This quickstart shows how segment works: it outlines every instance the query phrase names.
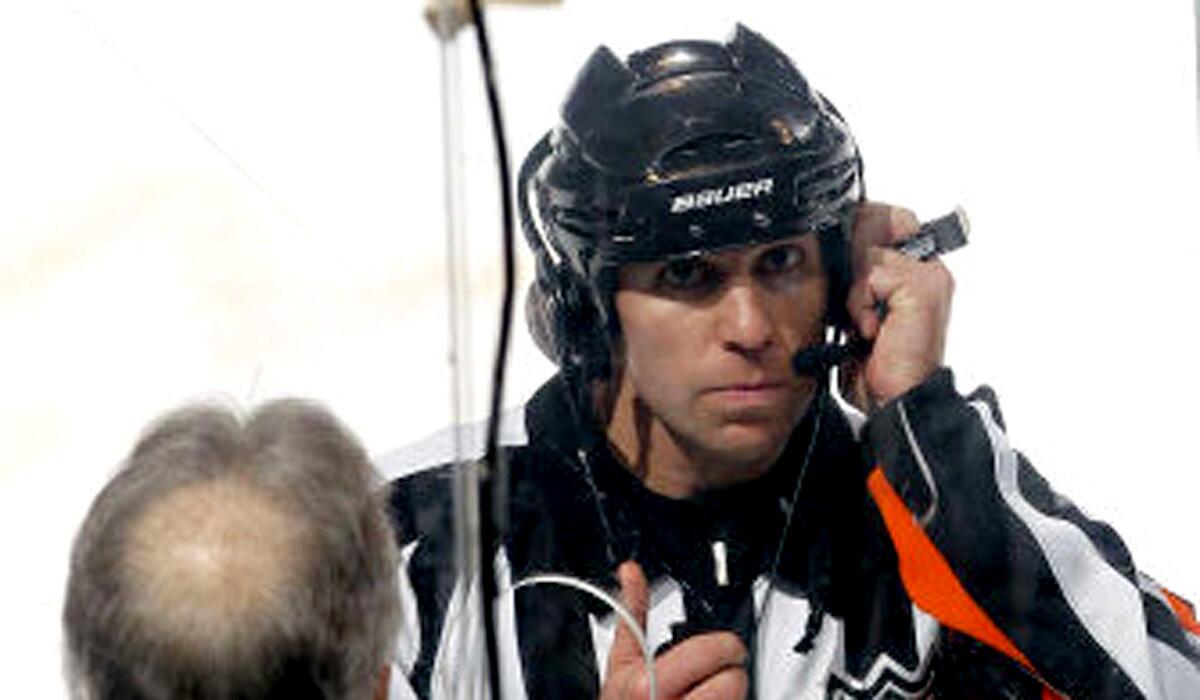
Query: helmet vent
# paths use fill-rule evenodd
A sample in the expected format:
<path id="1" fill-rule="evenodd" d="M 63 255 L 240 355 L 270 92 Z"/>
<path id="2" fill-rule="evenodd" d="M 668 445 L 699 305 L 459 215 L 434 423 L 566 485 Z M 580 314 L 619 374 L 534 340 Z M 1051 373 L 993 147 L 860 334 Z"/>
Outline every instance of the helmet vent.
<path id="1" fill-rule="evenodd" d="M 667 151 L 660 159 L 661 169 L 667 172 L 678 173 L 700 169 L 708 170 L 719 169 L 722 164 L 744 162 L 746 156 L 752 153 L 759 139 L 737 134 L 712 134 L 693 140 Z"/>

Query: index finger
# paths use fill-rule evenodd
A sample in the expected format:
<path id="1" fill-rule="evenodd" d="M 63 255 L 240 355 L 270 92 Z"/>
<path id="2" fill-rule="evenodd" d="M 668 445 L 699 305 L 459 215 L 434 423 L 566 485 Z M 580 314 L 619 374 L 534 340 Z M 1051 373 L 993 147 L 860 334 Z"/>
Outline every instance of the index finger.
<path id="1" fill-rule="evenodd" d="M 649 595 L 648 584 L 640 566 L 634 561 L 630 560 L 621 564 L 617 573 L 621 587 L 620 594 L 622 602 L 637 622 L 640 629 L 645 630 Z M 644 653 L 632 630 L 629 629 L 625 620 L 618 619 L 613 643 L 610 649 L 608 665 L 608 676 L 615 676 L 618 669 L 631 665 L 639 668 L 646 662 Z"/>

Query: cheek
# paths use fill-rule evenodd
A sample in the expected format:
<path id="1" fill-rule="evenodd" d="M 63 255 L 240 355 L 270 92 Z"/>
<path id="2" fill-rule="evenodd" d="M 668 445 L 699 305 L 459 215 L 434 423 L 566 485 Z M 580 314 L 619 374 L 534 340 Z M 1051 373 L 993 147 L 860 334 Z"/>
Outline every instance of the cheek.
<path id="1" fill-rule="evenodd" d="M 817 341 L 822 337 L 826 321 L 827 289 L 822 277 L 805 280 L 783 294 L 776 297 L 773 313 L 784 336 L 786 346 L 796 347 Z"/>
<path id="2" fill-rule="evenodd" d="M 652 314 L 643 309 L 643 313 L 622 319 L 623 344 L 625 352 L 627 365 L 636 372 L 640 368 L 669 364 L 673 356 L 685 354 L 684 350 L 687 344 L 686 324 L 681 323 L 680 314 Z"/>
<path id="3" fill-rule="evenodd" d="M 642 395 L 671 393 L 671 377 L 680 378 L 686 376 L 689 369 L 702 352 L 702 339 L 698 325 L 686 309 L 651 298 L 641 297 L 623 300 L 619 294 L 617 301 L 617 308 L 621 324 L 623 362 L 625 370 Z"/>

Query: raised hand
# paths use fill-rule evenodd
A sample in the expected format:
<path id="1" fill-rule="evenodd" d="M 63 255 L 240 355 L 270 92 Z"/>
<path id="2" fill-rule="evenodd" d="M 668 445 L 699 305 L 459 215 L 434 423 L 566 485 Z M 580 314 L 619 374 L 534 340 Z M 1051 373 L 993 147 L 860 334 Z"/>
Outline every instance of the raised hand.
<path id="1" fill-rule="evenodd" d="M 891 247 L 914 234 L 920 226 L 916 216 L 909 210 L 878 203 L 863 203 L 856 218 L 853 237 L 853 282 L 845 304 L 859 336 L 873 344 L 870 354 L 855 367 L 852 397 L 860 407 L 871 408 L 884 404 L 924 381 L 943 361 L 954 284 L 950 272 L 938 258 L 922 262 L 898 252 Z"/>
<path id="2" fill-rule="evenodd" d="M 654 660 L 659 700 L 733 700 L 746 698 L 749 680 L 745 666 L 747 651 L 740 638 L 732 632 L 710 632 L 685 639 Z M 606 678 L 601 693 L 602 700 L 641 700 L 649 698 L 649 682 L 644 655 L 634 635 L 623 622 L 619 622 L 609 656 Z M 648 585 L 640 566 L 628 560 L 618 568 L 617 574 L 621 587 L 621 599 L 644 630 L 649 600 Z"/>

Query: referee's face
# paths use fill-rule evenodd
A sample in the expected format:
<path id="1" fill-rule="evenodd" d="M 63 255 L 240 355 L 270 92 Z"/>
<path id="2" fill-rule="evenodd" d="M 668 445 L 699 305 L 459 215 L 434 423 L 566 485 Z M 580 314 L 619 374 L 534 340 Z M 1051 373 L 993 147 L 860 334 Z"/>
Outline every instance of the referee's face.
<path id="1" fill-rule="evenodd" d="M 666 261 L 626 264 L 619 272 L 615 305 L 622 333 L 617 365 L 617 392 L 608 429 L 609 438 L 631 468 L 654 490 L 680 497 L 750 479 L 765 473 L 781 452 L 815 390 L 815 380 L 796 378 L 791 369 L 791 358 L 799 348 L 819 341 L 823 332 L 828 286 L 816 235 L 804 234 L 768 243 Z"/>

